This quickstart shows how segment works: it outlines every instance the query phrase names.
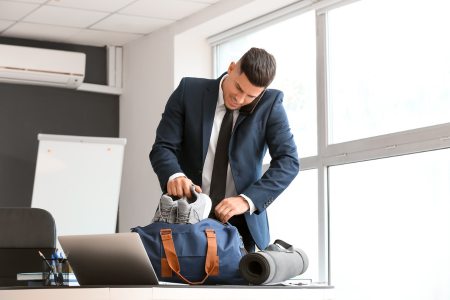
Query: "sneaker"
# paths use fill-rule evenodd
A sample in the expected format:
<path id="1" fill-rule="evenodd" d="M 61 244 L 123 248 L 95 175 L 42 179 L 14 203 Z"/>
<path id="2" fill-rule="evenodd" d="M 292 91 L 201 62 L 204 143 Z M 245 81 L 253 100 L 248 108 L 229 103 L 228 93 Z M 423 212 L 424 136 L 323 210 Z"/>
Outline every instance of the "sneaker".
<path id="1" fill-rule="evenodd" d="M 198 193 L 195 190 L 193 186 L 190 191 L 194 194 L 195 202 L 189 203 L 185 197 L 177 201 L 178 202 L 177 209 L 176 223 L 183 224 L 194 224 L 208 217 L 211 209 L 212 203 L 211 199 L 206 194 Z"/>
<path id="2" fill-rule="evenodd" d="M 174 201 L 171 197 L 165 194 L 163 194 L 160 200 L 157 210 L 154 215 L 153 222 L 160 222 L 175 223 L 176 219 L 177 211 L 177 207 L 178 201 Z"/>
<path id="3" fill-rule="evenodd" d="M 175 223 L 181 224 L 185 224 L 190 223 L 189 221 L 191 214 L 192 207 L 191 206 L 188 202 L 186 198 L 182 198 L 178 200 L 177 201 L 177 208 L 176 219 Z"/>
<path id="4" fill-rule="evenodd" d="M 211 210 L 212 204 L 212 202 L 209 196 L 203 193 L 200 193 L 196 192 L 194 186 L 191 190 L 193 194 L 195 199 L 193 203 L 191 203 L 192 210 L 197 214 L 201 221 L 202 220 L 208 218 L 209 215 Z"/>

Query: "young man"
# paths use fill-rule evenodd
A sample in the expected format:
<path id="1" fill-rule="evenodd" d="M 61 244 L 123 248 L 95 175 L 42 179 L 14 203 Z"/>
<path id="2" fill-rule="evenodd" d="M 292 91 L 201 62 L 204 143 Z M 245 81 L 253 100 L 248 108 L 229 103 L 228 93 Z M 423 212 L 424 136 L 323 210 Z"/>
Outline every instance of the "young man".
<path id="1" fill-rule="evenodd" d="M 150 160 L 164 192 L 177 197 L 191 197 L 190 187 L 194 184 L 197 190 L 209 195 L 214 203 L 211 216 L 223 222 L 229 222 L 237 227 L 242 236 L 246 250 L 255 251 L 255 244 L 260 249 L 264 249 L 269 243 L 269 230 L 266 209 L 290 183 L 299 172 L 299 165 L 297 151 L 282 102 L 283 92 L 267 88 L 274 78 L 276 70 L 275 58 L 263 49 L 250 48 L 237 63 L 233 62 L 229 65 L 227 72 L 216 80 L 193 78 L 183 78 L 177 88 L 169 98 L 156 133 L 156 139 L 150 154 Z M 272 160 L 269 169 L 262 175 L 262 161 L 268 149 Z M 222 135 L 221 125 L 230 122 L 231 137 L 227 138 Z M 225 174 L 221 177 L 219 168 Z"/>

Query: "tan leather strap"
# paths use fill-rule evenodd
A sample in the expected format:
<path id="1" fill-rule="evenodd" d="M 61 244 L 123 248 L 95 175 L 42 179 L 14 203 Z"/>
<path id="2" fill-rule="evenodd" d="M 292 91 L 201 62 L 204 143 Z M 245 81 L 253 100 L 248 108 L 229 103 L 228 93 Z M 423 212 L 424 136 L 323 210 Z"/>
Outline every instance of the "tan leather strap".
<path id="1" fill-rule="evenodd" d="M 206 229 L 205 231 L 207 238 L 207 247 L 205 263 L 205 272 L 206 274 L 203 280 L 197 282 L 193 282 L 184 277 L 181 273 L 180 267 L 173 240 L 172 235 L 171 229 L 161 229 L 160 232 L 162 242 L 167 262 L 171 270 L 177 274 L 182 280 L 189 284 L 203 284 L 210 275 L 218 275 L 219 271 L 219 259 L 217 255 L 217 243 L 215 231 L 211 229 Z"/>

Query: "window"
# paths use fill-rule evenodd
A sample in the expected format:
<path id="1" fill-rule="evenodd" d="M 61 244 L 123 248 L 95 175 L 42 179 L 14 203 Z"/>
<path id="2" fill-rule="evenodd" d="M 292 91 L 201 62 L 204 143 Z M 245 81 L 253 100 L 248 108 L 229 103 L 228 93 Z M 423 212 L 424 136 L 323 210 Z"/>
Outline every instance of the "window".
<path id="1" fill-rule="evenodd" d="M 450 20 L 447 16 L 450 6 L 446 1 L 436 0 L 426 2 L 405 0 L 367 0 L 357 2 L 332 10 L 328 14 L 328 66 L 330 115 L 329 130 L 330 143 L 335 143 L 450 122 L 450 38 Z"/>
<path id="2" fill-rule="evenodd" d="M 299 173 L 292 183 L 272 205 L 268 209 L 270 227 L 270 231 L 272 242 L 276 239 L 280 239 L 301 249 L 307 254 L 309 262 L 309 266 L 307 270 L 301 277 L 318 281 L 319 276 L 318 271 L 318 226 L 317 213 L 318 209 L 317 194 L 317 170 L 307 170 Z"/>
<path id="3" fill-rule="evenodd" d="M 279 62 L 277 78 L 271 86 L 285 91 L 285 105 L 301 158 L 301 172 L 288 189 L 268 208 L 272 237 L 285 236 L 310 256 L 313 262 L 305 277 L 318 281 L 326 281 L 334 285 L 339 299 L 365 299 L 370 294 L 373 299 L 446 299 L 450 297 L 450 167 L 450 20 L 447 16 L 450 6 L 449 1 L 435 0 L 426 1 L 410 0 L 309 1 L 304 0 L 273 13 L 273 18 L 265 16 L 244 27 L 250 31 L 228 36 L 222 41 L 215 41 L 216 64 L 223 72 L 231 60 L 235 60 L 251 46 L 262 47 L 275 55 Z M 415 287 L 409 291 L 404 287 Z"/>
<path id="4" fill-rule="evenodd" d="M 336 288 L 336 299 L 359 300 L 368 297 L 372 299 L 407 299 L 412 300 L 435 299 L 450 299 L 450 216 L 450 149 L 442 150 L 346 165 L 330 167 L 330 238 L 332 283 Z"/>
<path id="5" fill-rule="evenodd" d="M 226 71 L 230 62 L 239 60 L 243 53 L 252 47 L 262 47 L 275 56 L 277 63 L 277 76 L 269 88 L 281 89 L 284 94 L 283 102 L 298 149 L 300 156 L 317 156 L 317 148 L 316 76 L 315 21 L 314 12 L 309 12 L 221 44 L 216 48 L 217 58 L 217 76 Z M 270 227 L 271 243 L 276 239 L 281 239 L 305 251 L 309 259 L 309 269 L 300 277 L 318 281 L 318 215 L 317 192 L 317 169 L 306 172 L 302 172 L 282 195 L 268 209 Z M 284 33 L 292 31 L 294 27 L 298 39 L 287 39 Z M 266 164 L 270 161 L 269 155 L 266 156 Z"/>
<path id="6" fill-rule="evenodd" d="M 217 76 L 226 71 L 230 62 L 238 60 L 251 47 L 263 48 L 275 56 L 277 63 L 277 76 L 269 88 L 281 89 L 284 94 L 284 106 L 288 115 L 291 128 L 294 135 L 298 142 L 300 156 L 304 157 L 317 155 L 316 102 L 316 74 L 315 23 L 314 13 L 310 12 L 238 38 L 221 44 L 217 50 Z M 293 39 L 283 33 L 293 31 L 294 27 L 297 38 Z"/>

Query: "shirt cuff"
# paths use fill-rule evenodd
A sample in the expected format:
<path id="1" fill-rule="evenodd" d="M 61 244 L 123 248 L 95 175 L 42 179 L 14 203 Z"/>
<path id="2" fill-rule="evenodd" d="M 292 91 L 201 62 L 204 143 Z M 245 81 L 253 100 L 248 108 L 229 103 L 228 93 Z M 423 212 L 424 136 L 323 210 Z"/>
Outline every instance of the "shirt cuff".
<path id="1" fill-rule="evenodd" d="M 168 180 L 169 181 L 179 177 L 185 177 L 187 176 L 183 173 L 179 172 L 180 173 L 176 173 L 170 176 Z"/>
<path id="2" fill-rule="evenodd" d="M 251 214 L 255 212 L 256 210 L 256 208 L 254 204 L 250 198 L 243 194 L 240 194 L 241 198 L 242 197 L 248 202 L 249 206 L 249 213 Z"/>

